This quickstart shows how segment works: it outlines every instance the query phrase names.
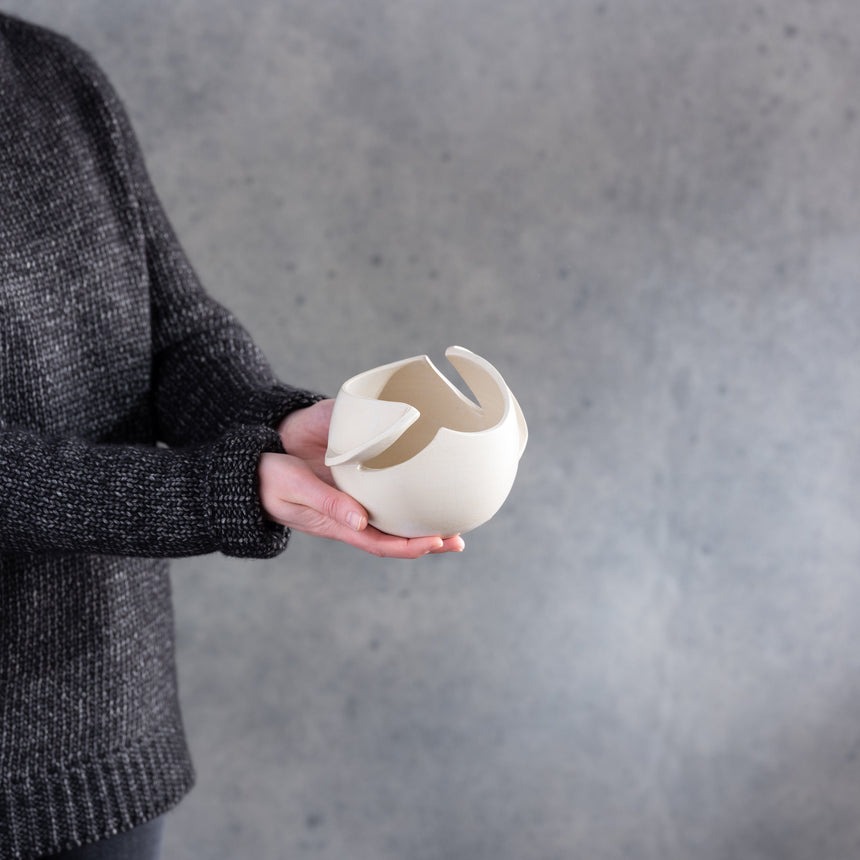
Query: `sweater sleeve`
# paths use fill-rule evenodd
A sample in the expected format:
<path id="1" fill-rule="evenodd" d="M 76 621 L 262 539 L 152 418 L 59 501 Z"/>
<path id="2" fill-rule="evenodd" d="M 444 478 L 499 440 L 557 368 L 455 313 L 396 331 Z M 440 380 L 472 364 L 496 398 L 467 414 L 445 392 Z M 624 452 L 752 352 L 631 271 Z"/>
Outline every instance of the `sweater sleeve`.
<path id="1" fill-rule="evenodd" d="M 212 439 L 233 426 L 257 422 L 274 428 L 286 414 L 321 400 L 322 395 L 283 383 L 276 379 L 266 359 L 245 330 L 229 312 L 202 290 L 142 170 L 138 175 L 138 186 L 142 188 L 141 208 L 145 233 L 152 302 L 153 348 L 153 397 L 157 437 L 171 445 L 186 444 Z"/>
<path id="2" fill-rule="evenodd" d="M 215 439 L 228 428 L 238 425 L 258 423 L 273 427 L 287 414 L 323 399 L 322 395 L 278 381 L 264 356 L 235 317 L 204 291 L 176 236 L 150 180 L 141 150 L 124 108 L 107 79 L 93 63 L 85 67 L 103 101 L 106 121 L 115 126 L 119 167 L 125 172 L 129 196 L 137 210 L 151 300 L 153 367 L 153 398 L 157 438 L 174 446 Z"/>
<path id="3" fill-rule="evenodd" d="M 282 451 L 277 431 L 257 425 L 233 428 L 215 442 L 179 449 L 152 448 L 147 446 L 98 444 L 76 439 L 48 438 L 16 428 L 0 428 L 0 548 L 4 552 L 40 553 L 66 552 L 155 557 L 177 557 L 218 552 L 239 557 L 272 557 L 285 548 L 290 531 L 266 519 L 258 497 L 256 465 L 263 451 Z"/>

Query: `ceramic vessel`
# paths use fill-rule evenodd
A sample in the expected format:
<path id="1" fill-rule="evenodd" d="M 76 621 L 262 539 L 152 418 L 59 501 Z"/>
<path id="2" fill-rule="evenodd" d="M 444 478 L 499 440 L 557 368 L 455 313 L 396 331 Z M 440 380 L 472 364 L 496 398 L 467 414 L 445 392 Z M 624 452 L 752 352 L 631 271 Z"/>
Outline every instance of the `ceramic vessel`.
<path id="1" fill-rule="evenodd" d="M 346 381 L 338 393 L 331 422 L 326 459 L 338 487 L 359 501 L 368 511 L 370 523 L 385 532 L 406 537 L 462 534 L 486 522 L 497 512 L 509 494 L 527 439 L 527 426 L 518 403 L 500 374 L 489 362 L 462 347 L 452 346 L 444 353 L 478 401 L 471 401 L 436 368 L 425 354 L 366 371 Z"/>

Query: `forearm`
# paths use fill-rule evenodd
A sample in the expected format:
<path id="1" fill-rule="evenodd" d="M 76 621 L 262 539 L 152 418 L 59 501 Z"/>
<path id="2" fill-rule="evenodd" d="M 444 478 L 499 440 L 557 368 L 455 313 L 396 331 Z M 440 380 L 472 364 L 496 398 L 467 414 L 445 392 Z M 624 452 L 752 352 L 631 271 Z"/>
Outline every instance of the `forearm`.
<path id="1" fill-rule="evenodd" d="M 215 320 L 205 330 L 164 348 L 157 354 L 154 368 L 153 391 L 157 438 L 170 444 L 185 444 L 205 441 L 216 437 L 231 427 L 246 424 L 259 424 L 275 428 L 286 414 L 316 403 L 322 396 L 306 390 L 292 387 L 276 380 L 263 356 L 247 335 L 224 310 L 224 318 Z"/>
<path id="2" fill-rule="evenodd" d="M 251 426 L 227 434 L 215 443 L 184 449 L 167 449 L 127 445 L 99 445 L 73 439 L 51 439 L 15 429 L 0 431 L 0 549 L 5 552 L 71 552 L 162 557 L 176 557 L 221 551 L 234 556 L 271 557 L 286 546 L 287 532 L 266 519 L 259 504 L 256 465 L 263 451 L 277 451 L 280 447 L 275 432 Z"/>

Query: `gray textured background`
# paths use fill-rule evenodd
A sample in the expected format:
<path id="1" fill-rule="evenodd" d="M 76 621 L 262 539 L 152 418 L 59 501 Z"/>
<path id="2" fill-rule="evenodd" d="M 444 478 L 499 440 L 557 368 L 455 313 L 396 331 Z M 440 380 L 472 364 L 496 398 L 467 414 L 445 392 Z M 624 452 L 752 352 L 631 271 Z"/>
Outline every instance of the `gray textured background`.
<path id="1" fill-rule="evenodd" d="M 334 393 L 346 377 L 376 364 L 460 343 L 489 358 L 507 378 L 530 422 L 531 439 L 514 492 L 496 519 L 471 535 L 464 556 L 387 563 L 301 535 L 277 561 L 246 564 L 211 556 L 175 566 L 181 686 L 200 784 L 170 820 L 165 858 L 354 858 L 358 860 L 690 860 L 840 860 L 860 854 L 860 445 L 860 6 L 851 0 L 587 0 L 74 0 L 5 0 L 4 7 L 67 32 L 96 55 L 127 102 L 165 204 L 204 282 L 244 320 L 286 380 Z"/>

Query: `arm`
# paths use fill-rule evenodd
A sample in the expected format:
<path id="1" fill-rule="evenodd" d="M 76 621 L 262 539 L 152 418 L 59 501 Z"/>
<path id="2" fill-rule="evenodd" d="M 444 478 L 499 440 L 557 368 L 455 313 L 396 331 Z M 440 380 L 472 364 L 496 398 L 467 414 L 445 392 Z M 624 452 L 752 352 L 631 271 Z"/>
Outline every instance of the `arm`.
<path id="1" fill-rule="evenodd" d="M 47 438 L 22 429 L 0 427 L 0 547 L 5 552 L 71 552 L 156 557 L 176 557 L 220 551 L 239 557 L 269 557 L 283 550 L 289 532 L 266 518 L 260 506 L 255 468 L 262 451 L 282 451 L 277 433 L 263 428 L 242 428 L 228 433 L 216 442 L 175 451 L 145 446 L 97 444 L 69 438 Z"/>
<path id="2" fill-rule="evenodd" d="M 367 526 L 367 514 L 355 500 L 333 488 L 314 473 L 314 459 L 284 454 L 278 432 L 259 427 L 242 427 L 228 432 L 215 443 L 170 450 L 145 446 L 97 444 L 75 439 L 45 437 L 25 430 L 0 426 L 0 551 L 15 553 L 79 553 L 155 557 L 180 557 L 220 551 L 229 556 L 261 558 L 275 556 L 285 548 L 292 528 L 318 536 L 337 539 L 379 556 L 415 558 L 428 553 L 462 549 L 461 539 L 428 538 L 408 540 L 385 535 Z M 293 413 L 294 430 L 285 433 L 304 454 L 300 428 L 328 405 L 324 402 L 316 408 Z"/>
<path id="3" fill-rule="evenodd" d="M 152 343 L 152 390 L 156 437 L 167 444 L 179 446 L 213 440 L 230 427 L 258 423 L 275 429 L 283 416 L 323 399 L 318 394 L 283 383 L 276 378 L 264 356 L 235 317 L 204 291 L 176 236 L 150 180 L 140 148 L 122 104 L 97 68 L 89 70 L 105 104 L 107 121 L 114 126 L 115 160 L 123 174 L 122 180 L 133 208 L 150 299 Z"/>

